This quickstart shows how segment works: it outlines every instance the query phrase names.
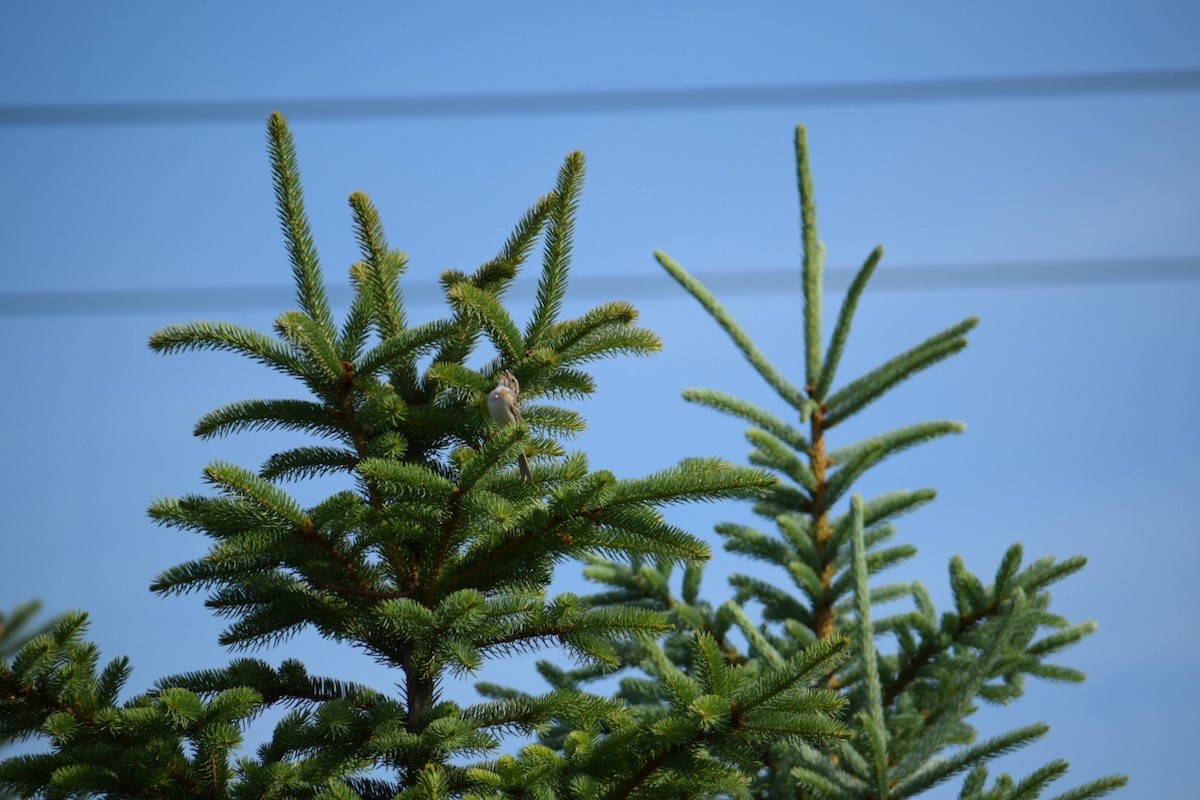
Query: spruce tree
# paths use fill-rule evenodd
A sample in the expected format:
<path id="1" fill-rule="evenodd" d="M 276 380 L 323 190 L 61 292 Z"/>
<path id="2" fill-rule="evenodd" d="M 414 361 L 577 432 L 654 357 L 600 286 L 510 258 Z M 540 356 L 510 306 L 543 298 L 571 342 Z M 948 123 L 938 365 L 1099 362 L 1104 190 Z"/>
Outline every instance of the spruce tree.
<path id="1" fill-rule="evenodd" d="M 546 592 L 556 565 L 572 559 L 646 569 L 653 576 L 681 566 L 692 589 L 709 548 L 663 516 L 664 504 L 736 497 L 779 503 L 778 479 L 758 468 L 694 458 L 635 479 L 589 468 L 586 457 L 563 444 L 585 426 L 582 414 L 554 402 L 584 400 L 598 388 L 585 368 L 596 359 L 650 354 L 660 346 L 627 302 L 610 302 L 569 320 L 562 315 L 584 164 L 581 154 L 567 156 L 553 190 L 530 207 L 496 256 L 471 273 L 447 271 L 440 278 L 450 313 L 419 325 L 409 320 L 401 286 L 408 260 L 387 242 L 378 213 L 364 193 L 348 199 L 362 258 L 348 270 L 354 298 L 342 321 L 335 321 L 305 211 L 292 136 L 278 113 L 268 120 L 268 141 L 280 218 L 295 284 L 297 308 L 277 317 L 272 334 L 228 323 L 175 324 L 152 335 L 151 348 L 163 353 L 214 349 L 239 354 L 300 382 L 305 397 L 235 401 L 201 417 L 194 433 L 209 438 L 272 429 L 311 434 L 315 442 L 269 456 L 257 470 L 219 461 L 203 468 L 210 491 L 154 502 L 150 516 L 160 524 L 209 537 L 205 556 L 167 569 L 151 585 L 156 594 L 205 593 L 208 607 L 228 621 L 220 642 L 234 650 L 268 650 L 304 628 L 371 656 L 395 674 L 387 688 L 310 674 L 303 663 L 240 656 L 225 666 L 160 678 L 150 690 L 121 699 L 132 668 L 124 657 L 101 666 L 98 646 L 86 640 L 87 615 L 70 613 L 0 662 L 0 741 L 37 736 L 49 749 L 0 761 L 0 787 L 25 796 L 140 798 L 578 798 L 744 796 L 757 779 L 762 754 L 787 743 L 798 752 L 823 752 L 852 732 L 842 720 L 848 697 L 829 681 L 847 659 L 848 640 L 842 636 L 811 637 L 753 660 L 737 659 L 708 627 L 679 628 L 680 612 Z M 653 702 L 598 695 L 565 683 L 535 696 L 488 686 L 482 702 L 456 703 L 442 693 L 449 676 L 474 674 L 508 653 L 554 646 L 598 676 L 635 662 L 645 670 L 635 689 Z M 540 241 L 541 261 L 536 303 L 523 326 L 505 309 L 504 296 Z M 520 420 L 498 427 L 486 400 L 503 375 L 520 387 Z M 284 486 L 338 475 L 345 488 L 306 508 Z M 262 746 L 247 754 L 241 746 L 249 724 L 268 707 L 288 709 Z M 504 734 L 541 738 L 512 753 L 499 749 Z M 746 638 L 766 642 L 753 623 L 732 611 Z M 529 481 L 514 466 L 523 454 L 533 465 Z"/>
<path id="2" fill-rule="evenodd" d="M 1083 568 L 1086 559 L 1042 557 L 1025 564 L 1022 545 L 1011 545 L 988 584 L 956 557 L 948 567 L 954 607 L 940 613 L 921 581 L 873 584 L 874 576 L 916 554 L 913 545 L 893 543 L 896 519 L 935 499 L 933 490 L 895 491 L 865 500 L 853 484 L 869 470 L 902 450 L 964 430 L 959 422 L 921 422 L 854 442 L 834 445 L 838 426 L 885 396 L 893 387 L 963 349 L 977 320 L 971 317 L 935 334 L 865 374 L 838 385 L 838 370 L 858 303 L 883 254 L 878 246 L 867 258 L 846 293 L 827 343 L 822 335 L 824 245 L 819 241 L 805 127 L 797 126 L 795 144 L 802 227 L 804 376 L 798 385 L 775 367 L 722 305 L 700 282 L 662 251 L 655 254 L 662 267 L 704 307 L 779 399 L 786 417 L 716 389 L 690 389 L 685 399 L 746 421 L 751 464 L 770 470 L 781 482 L 752 505 L 767 530 L 730 522 L 716 526 L 728 551 L 779 568 L 792 585 L 778 585 L 748 574 L 731 577 L 734 598 L 715 608 L 700 597 L 698 565 L 684 572 L 680 597 L 672 593 L 670 567 L 593 558 L 586 574 L 609 589 L 586 600 L 611 607 L 660 609 L 671 614 L 677 628 L 663 651 L 686 672 L 689 645 L 696 633 L 743 672 L 770 671 L 810 649 L 830 641 L 849 640 L 853 656 L 823 677 L 826 686 L 839 692 L 848 704 L 842 715 L 852 734 L 827 749 L 802 740 L 782 738 L 759 750 L 744 797 L 831 800 L 895 800 L 912 797 L 961 776 L 960 798 L 967 800 L 1024 800 L 1042 797 L 1069 766 L 1058 758 L 1019 780 L 1002 773 L 989 784 L 988 761 L 1044 737 L 1049 726 L 1036 722 L 981 740 L 970 719 L 980 703 L 1007 704 L 1021 697 L 1027 677 L 1074 683 L 1085 679 L 1080 671 L 1048 660 L 1093 631 L 1094 623 L 1073 624 L 1050 609 L 1049 586 Z M 673 698 L 651 681 L 628 679 L 617 696 L 638 707 L 653 707 Z M 1102 797 L 1127 783 L 1125 775 L 1099 778 L 1053 796 L 1057 800 Z M 595 670 L 557 671 L 544 669 L 558 688 L 576 688 L 597 677 Z M 659 648 L 627 652 L 627 667 L 661 673 Z M 876 606 L 908 600 L 908 610 L 880 615 Z"/>
<path id="3" fill-rule="evenodd" d="M 53 621 L 47 622 L 34 627 L 32 623 L 42 608 L 42 601 L 34 600 L 19 605 L 7 614 L 0 613 L 0 662 L 12 657 L 25 645 L 36 636 L 46 633 Z M 0 800 L 8 800 L 14 796 L 0 789 Z M 9 741 L 0 738 L 0 756 Z"/>

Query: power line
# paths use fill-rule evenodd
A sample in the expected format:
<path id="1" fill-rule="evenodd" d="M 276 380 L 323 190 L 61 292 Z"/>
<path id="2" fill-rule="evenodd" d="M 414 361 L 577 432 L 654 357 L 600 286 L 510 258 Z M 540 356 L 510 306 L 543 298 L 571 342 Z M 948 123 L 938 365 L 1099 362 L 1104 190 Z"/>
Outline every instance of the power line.
<path id="1" fill-rule="evenodd" d="M 980 101 L 1032 98 L 1195 91 L 1200 89 L 1200 70 L 1173 70 L 1104 72 L 1077 74 L 1038 75 L 691 88 L 453 94 L 351 98 L 315 98 L 6 105 L 0 107 L 0 126 L 49 126 L 183 124 L 259 121 L 271 111 L 281 110 L 293 119 L 344 120 L 585 113 L 640 113 L 668 111 L 725 110 L 795 106 Z"/>
<path id="2" fill-rule="evenodd" d="M 1192 282 L 1200 279 L 1200 256 L 1187 256 L 968 264 L 957 266 L 912 266 L 880 269 L 872 279 L 872 288 L 879 290 L 968 290 L 1147 284 L 1174 281 Z M 184 313 L 211 314 L 230 311 L 284 308 L 293 304 L 289 286 L 241 286 L 235 287 L 0 292 L 0 317 L 84 316 L 141 313 Z M 686 294 L 666 274 L 648 269 L 638 273 L 572 277 L 569 298 L 595 301 L 610 299 L 646 300 L 656 298 L 686 298 Z M 695 275 L 718 296 L 800 293 L 799 270 L 747 268 L 699 272 Z M 414 306 L 443 302 L 443 293 L 435 281 L 409 281 L 403 289 L 406 302 Z M 836 267 L 826 271 L 826 289 L 843 290 L 848 286 L 856 270 Z M 518 280 L 509 296 L 521 301 L 533 299 L 536 285 L 532 279 Z M 330 301 L 343 306 L 351 300 L 349 286 L 330 286 Z"/>

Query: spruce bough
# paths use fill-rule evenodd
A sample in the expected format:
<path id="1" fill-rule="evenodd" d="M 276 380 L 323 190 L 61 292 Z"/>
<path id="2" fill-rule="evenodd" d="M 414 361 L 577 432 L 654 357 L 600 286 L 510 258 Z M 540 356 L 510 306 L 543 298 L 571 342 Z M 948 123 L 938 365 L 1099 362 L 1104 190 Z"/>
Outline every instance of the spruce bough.
<path id="1" fill-rule="evenodd" d="M 267 122 L 277 202 L 299 306 L 277 317 L 272 335 L 230 324 L 196 323 L 165 328 L 150 339 L 156 351 L 222 350 L 240 354 L 302 382 L 307 397 L 233 402 L 202 417 L 194 432 L 205 438 L 276 428 L 309 433 L 317 442 L 272 455 L 256 470 L 217 461 L 203 470 L 212 492 L 154 502 L 150 516 L 165 526 L 195 531 L 212 540 L 205 557 L 165 570 L 151 587 L 160 594 L 205 592 L 208 606 L 229 622 L 220 640 L 234 650 L 267 649 L 304 628 L 369 654 L 397 675 L 388 689 L 310 674 L 299 662 L 238 658 L 225 667 L 162 678 L 145 694 L 119 699 L 131 670 L 126 658 L 101 666 L 83 613 L 68 614 L 0 661 L 0 739 L 41 736 L 49 751 L 0 761 L 0 788 L 42 797 L 337 798 L 907 797 L 964 772 L 963 797 L 1032 798 L 1066 769 L 1057 761 L 1018 783 L 1003 775 L 986 788 L 988 759 L 1038 738 L 1045 726 L 1032 726 L 980 743 L 967 721 L 976 701 L 1004 702 L 1019 696 L 1025 675 L 1078 681 L 1080 674 L 1044 660 L 1090 631 L 1049 613 L 1046 585 L 1082 567 L 1082 559 L 1022 566 L 1019 546 L 1010 550 L 990 587 L 953 563 L 956 610 L 938 616 L 920 583 L 870 588 L 868 577 L 911 554 L 911 547 L 887 546 L 891 519 L 932 499 L 929 490 L 844 502 L 859 474 L 905 447 L 958 430 L 953 423 L 926 423 L 830 451 L 825 433 L 907 377 L 962 348 L 972 321 L 953 327 L 838 390 L 831 389 L 856 302 L 880 257 L 875 252 L 850 290 L 827 351 L 820 346 L 821 257 L 802 129 L 797 141 L 804 237 L 807 372 L 803 389 L 788 383 L 705 289 L 662 253 L 658 260 L 709 310 L 809 431 L 718 391 L 691 391 L 686 397 L 751 421 L 752 467 L 694 458 L 635 480 L 592 469 L 563 443 L 585 427 L 581 414 L 553 402 L 584 399 L 596 390 L 586 364 L 598 358 L 653 353 L 660 345 L 624 301 L 601 305 L 574 319 L 561 318 L 584 159 L 568 155 L 553 190 L 530 207 L 496 257 L 470 273 L 447 271 L 441 277 L 450 315 L 431 322 L 410 324 L 401 287 L 407 258 L 387 243 L 378 213 L 364 193 L 349 198 L 362 258 L 349 268 L 354 299 L 340 323 L 330 306 L 304 206 L 292 137 L 278 113 Z M 730 550 L 786 567 L 796 586 L 787 589 L 739 575 L 735 596 L 715 609 L 699 597 L 705 543 L 664 519 L 661 505 L 724 498 L 750 499 L 778 533 L 720 525 Z M 580 665 L 569 670 L 541 662 L 549 691 L 535 695 L 481 682 L 482 702 L 461 705 L 440 694 L 447 675 L 478 674 L 491 658 L 544 647 L 560 647 Z M 503 296 L 540 241 L 541 268 L 535 307 L 523 326 L 509 314 Z M 498 428 L 487 413 L 486 396 L 503 372 L 520 380 L 522 422 Z M 554 566 L 569 559 L 584 561 L 586 576 L 608 588 L 594 596 L 546 595 Z M 341 474 L 347 488 L 308 508 L 289 495 L 285 483 Z M 243 753 L 242 737 L 253 718 L 270 706 L 290 709 L 256 753 Z M 873 621 L 874 603 L 911 597 L 915 611 Z M 1062 796 L 1097 797 L 1125 780 L 1113 776 Z M 623 676 L 616 695 L 587 691 L 589 682 L 618 672 Z M 502 754 L 503 733 L 537 738 L 518 751 Z M 533 481 L 523 482 L 513 465 L 521 452 L 533 463 Z M 671 591 L 673 570 L 682 567 L 681 597 Z M 876 650 L 883 635 L 895 636 L 898 648 Z M 752 621 L 746 602 L 761 607 L 761 622 Z"/>

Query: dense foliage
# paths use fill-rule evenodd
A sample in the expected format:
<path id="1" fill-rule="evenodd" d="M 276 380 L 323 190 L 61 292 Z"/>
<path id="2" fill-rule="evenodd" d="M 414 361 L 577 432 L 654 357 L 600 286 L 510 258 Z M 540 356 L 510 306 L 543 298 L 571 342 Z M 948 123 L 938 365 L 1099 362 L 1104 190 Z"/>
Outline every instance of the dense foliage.
<path id="1" fill-rule="evenodd" d="M 41 736 L 49 749 L 0 762 L 0 785 L 24 795 L 52 797 L 605 798 L 638 797 L 903 798 L 964 773 L 963 798 L 1034 798 L 1067 767 L 1056 761 L 1019 782 L 1002 775 L 988 788 L 986 762 L 1045 733 L 1039 724 L 979 742 L 969 719 L 977 704 L 1019 698 L 1026 676 L 1081 681 L 1079 672 L 1046 661 L 1090 631 L 1050 612 L 1047 585 L 1082 567 L 1083 559 L 1023 561 L 1015 544 L 988 585 L 955 562 L 950 566 L 955 608 L 939 614 L 921 583 L 871 586 L 871 578 L 914 552 L 891 542 L 895 518 L 933 499 L 932 491 L 897 492 L 866 500 L 850 492 L 862 473 L 907 447 L 962 429 L 956 422 L 922 423 L 833 449 L 828 432 L 907 378 L 963 348 L 974 319 L 955 325 L 835 390 L 836 374 L 857 302 L 882 254 L 873 252 L 847 294 L 827 347 L 821 337 L 822 263 L 803 128 L 797 138 L 804 239 L 806 374 L 801 388 L 778 372 L 706 289 L 663 253 L 658 260 L 713 316 L 782 400 L 795 422 L 716 390 L 692 390 L 686 398 L 750 421 L 751 467 L 695 458 L 636 479 L 594 470 L 564 443 L 585 427 L 580 412 L 554 403 L 583 400 L 596 389 L 586 367 L 596 359 L 650 354 L 660 346 L 627 302 L 610 302 L 571 320 L 562 317 L 584 161 L 578 152 L 566 157 L 553 190 L 530 207 L 496 257 L 474 271 L 441 274 L 449 316 L 417 325 L 408 321 L 402 289 L 407 257 L 388 244 L 377 211 L 362 192 L 349 197 L 362 258 L 349 269 L 354 298 L 342 321 L 334 320 L 304 208 L 292 137 L 282 116 L 273 115 L 268 135 L 279 214 L 291 262 L 298 308 L 278 316 L 272 334 L 222 322 L 171 326 L 150 338 L 156 351 L 220 350 L 238 353 L 301 382 L 306 397 L 235 401 L 202 417 L 194 433 L 207 438 L 272 428 L 311 434 L 316 441 L 272 455 L 256 470 L 217 461 L 203 471 L 212 492 L 158 501 L 149 510 L 156 522 L 209 537 L 205 556 L 163 571 L 151 588 L 162 595 L 198 591 L 228 624 L 221 641 L 234 650 L 267 649 L 304 628 L 368 654 L 394 672 L 396 690 L 310 674 L 300 662 L 238 658 L 225 667 L 162 678 L 149 692 L 121 699 L 131 666 L 122 658 L 101 667 L 98 648 L 85 640 L 86 615 L 67 614 L 42 633 L 1 654 L 0 739 Z M 663 505 L 722 498 L 750 499 L 770 530 L 719 525 L 729 550 L 784 568 L 792 586 L 736 575 L 733 598 L 715 607 L 699 594 L 707 545 L 663 517 Z M 480 673 L 492 658 L 549 646 L 575 658 L 576 670 L 540 664 L 549 689 L 538 696 L 483 682 L 481 702 L 460 705 L 440 695 L 447 676 Z M 512 319 L 504 295 L 541 242 L 538 294 L 528 321 Z M 593 596 L 547 595 L 554 568 L 574 560 L 606 590 Z M 283 485 L 333 474 L 346 475 L 349 487 L 305 508 Z M 269 706 L 289 709 L 265 744 L 249 755 L 241 746 L 249 723 Z M 1068 792 L 1060 798 L 1096 797 L 1125 782 L 1112 776 Z M 487 396 L 503 388 L 520 412 L 493 419 Z M 878 618 L 876 604 L 910 598 L 912 610 Z M 616 672 L 621 678 L 616 694 L 588 689 Z M 503 753 L 504 735 L 530 739 L 519 751 Z M 514 466 L 524 457 L 533 465 L 524 477 Z M 682 568 L 680 595 L 670 588 Z"/>

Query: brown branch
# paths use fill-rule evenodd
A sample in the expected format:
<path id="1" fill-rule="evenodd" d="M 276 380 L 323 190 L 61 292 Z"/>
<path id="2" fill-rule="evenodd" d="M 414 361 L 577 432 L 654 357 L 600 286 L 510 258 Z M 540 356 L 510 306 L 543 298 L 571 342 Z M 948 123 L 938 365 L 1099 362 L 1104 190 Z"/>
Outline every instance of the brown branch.
<path id="1" fill-rule="evenodd" d="M 627 798 L 647 779 L 665 763 L 670 751 L 666 750 L 645 763 L 634 773 L 619 785 L 611 798 Z"/>
<path id="2" fill-rule="evenodd" d="M 812 494 L 812 533 L 815 550 L 822 562 L 820 577 L 823 594 L 827 596 L 832 584 L 836 570 L 833 561 L 825 559 L 826 548 L 832 535 L 828 512 L 822 501 L 828 486 L 827 472 L 830 462 L 826 454 L 824 434 L 826 427 L 824 408 L 819 408 L 811 418 L 811 444 L 808 452 L 815 485 Z M 819 640 L 833 637 L 835 630 L 836 612 L 832 603 L 824 599 L 819 603 L 815 603 L 812 612 L 812 621 L 810 627 Z"/>

